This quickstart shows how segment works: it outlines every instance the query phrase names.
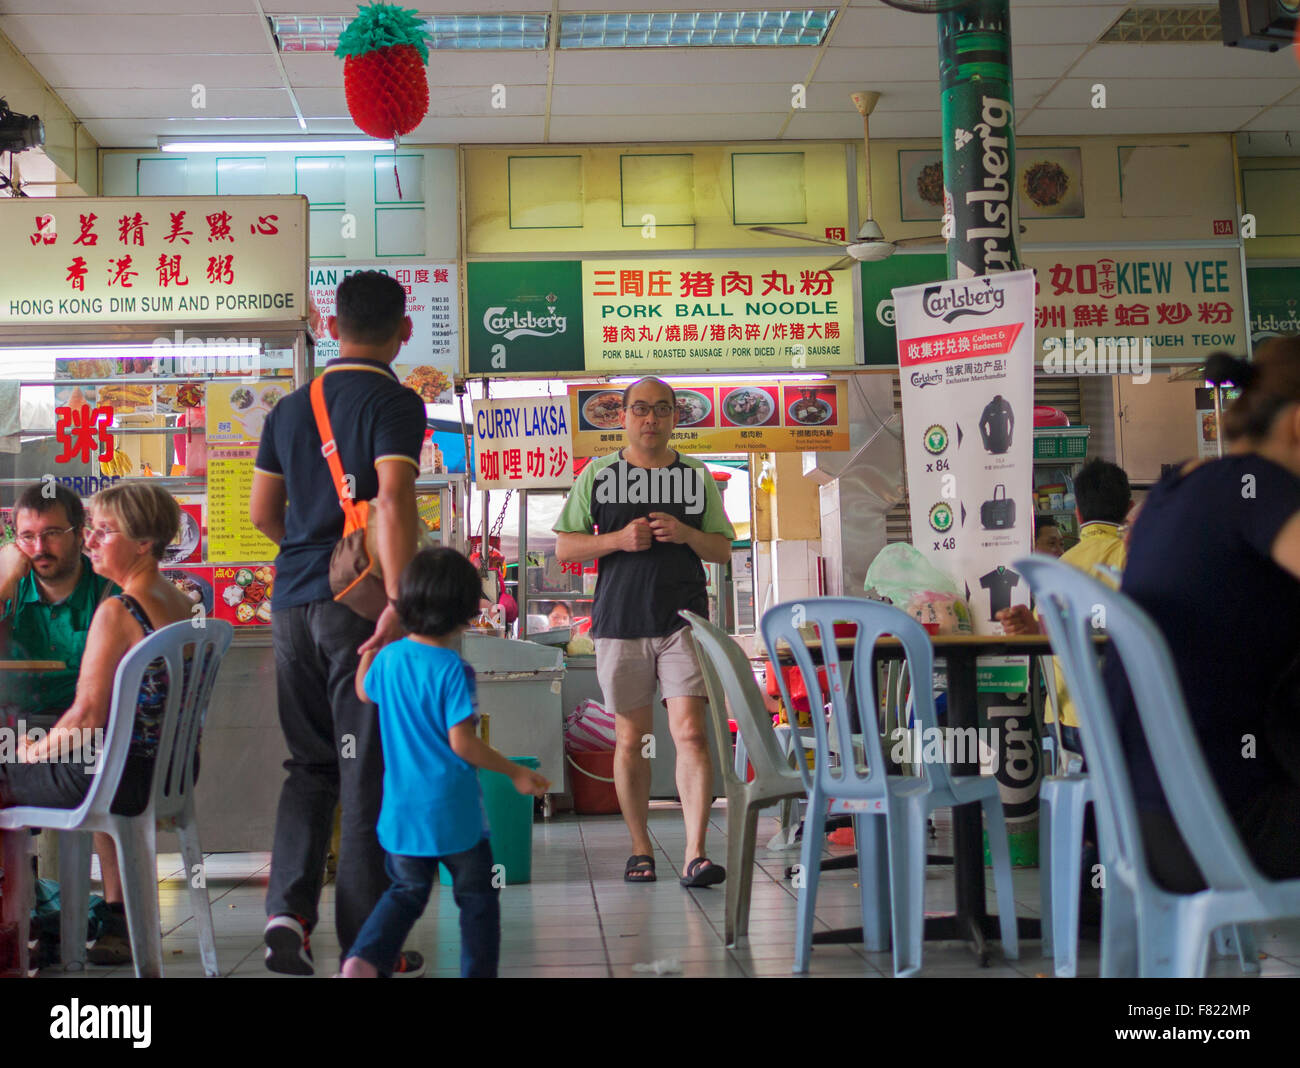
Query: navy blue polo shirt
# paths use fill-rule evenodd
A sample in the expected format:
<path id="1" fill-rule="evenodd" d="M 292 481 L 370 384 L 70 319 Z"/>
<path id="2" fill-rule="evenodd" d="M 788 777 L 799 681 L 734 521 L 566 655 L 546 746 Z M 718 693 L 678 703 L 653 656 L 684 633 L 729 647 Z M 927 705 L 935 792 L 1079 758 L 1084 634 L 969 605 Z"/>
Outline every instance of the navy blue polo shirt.
<path id="1" fill-rule="evenodd" d="M 327 576 L 330 556 L 343 531 L 344 517 L 326 459 L 321 453 L 321 439 L 310 402 L 310 385 L 304 385 L 283 399 L 271 410 L 263 429 L 255 465 L 256 471 L 285 481 L 288 501 L 284 534 L 277 557 L 273 611 L 332 597 Z M 325 400 L 344 473 L 354 477 L 357 501 L 371 500 L 378 494 L 377 463 L 406 462 L 418 471 L 425 430 L 424 404 L 414 391 L 401 385 L 387 364 L 363 359 L 337 358 L 328 363 L 323 372 Z"/>
<path id="2" fill-rule="evenodd" d="M 1272 545 L 1286 522 L 1300 510 L 1300 478 L 1271 461 L 1253 453 L 1210 461 L 1183 475 L 1173 471 L 1150 492 L 1134 523 L 1121 589 L 1151 617 L 1168 644 L 1190 716 L 1210 772 L 1229 811 L 1237 814 L 1262 791 L 1288 781 L 1300 768 L 1287 766 L 1289 745 L 1277 745 L 1276 728 L 1295 732 L 1297 694 L 1287 683 L 1300 650 L 1300 581 L 1272 561 Z M 1140 809 L 1168 811 L 1116 649 L 1107 652 L 1104 674 Z"/>

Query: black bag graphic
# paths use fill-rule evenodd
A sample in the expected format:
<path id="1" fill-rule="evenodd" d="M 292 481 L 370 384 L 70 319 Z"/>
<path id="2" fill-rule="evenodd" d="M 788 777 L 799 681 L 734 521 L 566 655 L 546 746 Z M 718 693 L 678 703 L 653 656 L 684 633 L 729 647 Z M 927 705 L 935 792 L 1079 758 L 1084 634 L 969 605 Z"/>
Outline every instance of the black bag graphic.
<path id="1" fill-rule="evenodd" d="M 1006 497 L 1006 488 L 1004 484 L 996 484 L 993 499 L 982 502 L 980 509 L 980 518 L 982 527 L 987 530 L 999 530 L 1011 528 L 1015 523 L 1015 501 Z"/>

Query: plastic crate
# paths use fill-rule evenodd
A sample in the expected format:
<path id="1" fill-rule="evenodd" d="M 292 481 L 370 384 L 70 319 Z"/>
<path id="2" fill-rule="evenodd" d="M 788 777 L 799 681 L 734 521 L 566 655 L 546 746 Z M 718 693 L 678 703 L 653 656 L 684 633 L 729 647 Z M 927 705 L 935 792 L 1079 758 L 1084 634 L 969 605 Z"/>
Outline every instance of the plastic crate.
<path id="1" fill-rule="evenodd" d="M 1086 460 L 1090 427 L 1086 426 L 1076 426 L 1067 428 L 1045 428 L 1034 432 L 1034 445 L 1033 456 L 1035 460 Z"/>

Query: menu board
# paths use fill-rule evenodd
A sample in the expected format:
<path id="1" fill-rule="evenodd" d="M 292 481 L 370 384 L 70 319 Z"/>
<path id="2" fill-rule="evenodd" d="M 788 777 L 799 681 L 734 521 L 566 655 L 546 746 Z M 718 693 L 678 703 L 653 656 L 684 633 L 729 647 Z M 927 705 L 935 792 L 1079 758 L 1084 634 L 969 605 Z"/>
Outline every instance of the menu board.
<path id="1" fill-rule="evenodd" d="M 165 568 L 160 572 L 164 578 L 171 582 L 196 605 L 201 605 L 205 616 L 214 617 L 213 567 L 187 565 L 183 567 Z"/>
<path id="2" fill-rule="evenodd" d="M 291 384 L 273 379 L 258 379 L 253 381 L 223 382 L 209 382 L 206 393 L 206 434 L 209 447 L 258 441 L 270 410 L 290 391 Z"/>
<path id="3" fill-rule="evenodd" d="M 406 291 L 406 310 L 413 323 L 412 336 L 402 347 L 392 365 L 393 371 L 404 384 L 418 392 L 426 403 L 451 403 L 453 379 L 459 370 L 459 287 L 456 263 L 420 263 L 400 266 L 378 263 L 364 263 L 311 268 L 309 292 L 324 321 L 335 314 L 336 288 L 348 275 L 362 271 L 376 271 L 393 277 Z M 315 360 L 318 369 L 338 355 L 338 343 L 324 330 L 317 340 Z"/>
<path id="4" fill-rule="evenodd" d="M 677 424 L 670 440 L 671 448 L 688 453 L 827 451 L 846 451 L 849 447 L 847 383 L 841 380 L 764 384 L 720 380 L 714 384 L 676 388 Z M 622 448 L 627 442 L 621 423 L 622 391 L 614 387 L 589 385 L 568 387 L 575 457 L 602 456 Z"/>
<path id="5" fill-rule="evenodd" d="M 248 512 L 254 474 L 255 445 L 209 448 L 208 460 L 208 558 L 217 561 L 252 561 L 273 559 L 277 552 L 276 546 L 253 526 Z"/>

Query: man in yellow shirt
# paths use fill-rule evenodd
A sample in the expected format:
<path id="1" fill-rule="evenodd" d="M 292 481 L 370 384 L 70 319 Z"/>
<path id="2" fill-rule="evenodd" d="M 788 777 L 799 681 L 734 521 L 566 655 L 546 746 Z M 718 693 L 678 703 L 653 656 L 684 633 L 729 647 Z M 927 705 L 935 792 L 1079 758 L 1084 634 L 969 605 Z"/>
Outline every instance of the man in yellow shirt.
<path id="1" fill-rule="evenodd" d="M 1116 583 L 1109 573 L 1097 570 L 1098 564 L 1122 573 L 1126 560 L 1126 548 L 1121 529 L 1132 506 L 1131 488 L 1126 473 L 1118 465 L 1102 460 L 1093 460 L 1084 465 L 1074 479 L 1076 514 L 1080 523 L 1080 541 L 1059 558 L 1063 561 L 1112 585 Z M 1057 700 L 1060 709 L 1062 745 L 1069 751 L 1082 753 L 1077 715 L 1065 688 L 1060 666 L 1055 664 Z M 1016 605 L 997 614 L 1007 634 L 1028 634 L 1041 632 L 1038 621 L 1026 606 Z M 1045 717 L 1049 723 L 1056 719 L 1050 706 Z"/>

